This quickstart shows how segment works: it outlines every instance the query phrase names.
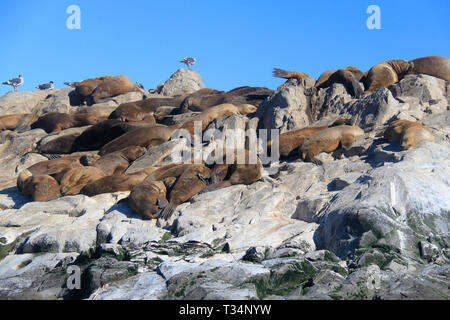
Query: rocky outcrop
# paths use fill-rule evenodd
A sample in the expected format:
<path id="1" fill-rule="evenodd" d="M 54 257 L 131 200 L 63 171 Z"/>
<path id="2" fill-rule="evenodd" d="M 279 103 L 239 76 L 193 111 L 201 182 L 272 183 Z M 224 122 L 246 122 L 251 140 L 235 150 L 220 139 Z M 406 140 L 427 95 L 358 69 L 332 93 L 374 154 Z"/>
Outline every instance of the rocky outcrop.
<path id="1" fill-rule="evenodd" d="M 198 194 L 189 201 L 177 206 L 170 220 L 144 220 L 130 208 L 127 199 L 129 192 L 110 193 L 89 197 L 83 195 L 65 196 L 43 203 L 31 202 L 18 191 L 15 182 L 18 172 L 46 158 L 36 148 L 64 135 L 78 134 L 82 128 L 64 130 L 55 135 L 48 135 L 42 130 L 1 132 L 0 140 L 0 298 L 15 299 L 368 299 L 448 299 L 450 248 L 449 227 L 450 215 L 450 158 L 449 83 L 429 76 L 411 75 L 387 89 L 383 88 L 360 99 L 353 99 L 339 83 L 324 89 L 314 90 L 312 80 L 290 80 L 260 105 L 256 117 L 236 115 L 214 120 L 208 127 L 222 133 L 231 129 L 279 128 L 282 132 L 309 126 L 327 125 L 339 118 L 348 118 L 366 132 L 350 146 L 319 154 L 313 163 L 294 159 L 267 164 L 260 180 L 250 185 L 237 185 Z M 434 133 L 435 142 L 423 142 L 411 150 L 402 152 L 399 145 L 389 143 L 382 138 L 383 132 L 394 118 L 420 121 Z M 67 98 L 61 90 L 50 94 L 13 93 L 0 98 L 1 114 L 14 113 L 10 110 L 61 110 Z M 127 173 L 137 172 L 150 166 L 170 163 L 179 147 L 190 144 L 180 138 L 150 148 L 127 169 Z M 163 86 L 169 95 L 178 94 L 176 90 L 197 90 L 193 83 L 174 77 Z M 90 108 L 112 108 L 119 103 L 142 98 L 142 93 L 132 92 L 95 105 Z M 70 290 L 66 285 L 72 268 L 79 269 L 81 290 Z"/>

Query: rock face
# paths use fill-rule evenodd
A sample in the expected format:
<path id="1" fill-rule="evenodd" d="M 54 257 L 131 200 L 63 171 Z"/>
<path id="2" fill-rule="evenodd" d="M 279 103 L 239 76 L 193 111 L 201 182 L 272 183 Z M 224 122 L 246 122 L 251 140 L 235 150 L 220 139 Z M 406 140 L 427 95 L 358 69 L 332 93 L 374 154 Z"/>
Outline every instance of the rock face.
<path id="1" fill-rule="evenodd" d="M 360 99 L 352 99 L 341 84 L 318 90 L 313 89 L 313 79 L 289 80 L 261 104 L 255 117 L 236 115 L 214 120 L 208 128 L 223 132 L 232 129 L 279 129 L 283 132 L 310 126 L 328 125 L 338 118 L 348 118 L 366 132 L 350 146 L 338 148 L 334 153 L 320 153 L 313 164 L 296 158 L 267 164 L 260 180 L 250 185 L 236 185 L 213 191 L 203 192 L 177 207 L 169 220 L 144 220 L 130 208 L 127 198 L 130 192 L 107 193 L 91 197 L 82 195 L 66 196 L 46 202 L 31 202 L 17 190 L 16 181 L 18 172 L 46 158 L 35 148 L 61 136 L 81 133 L 82 128 L 64 130 L 55 135 L 48 135 L 42 130 L 0 132 L 0 298 L 13 299 L 368 299 L 449 299 L 450 266 L 450 145 L 449 82 L 425 75 L 409 75 L 388 89 L 383 88 Z M 25 111 L 64 110 L 69 90 L 51 90 L 45 94 L 38 92 L 10 93 L 0 99 L 0 115 Z M 424 142 L 406 152 L 382 139 L 384 129 L 395 119 L 418 121 L 429 127 L 435 137 L 435 142 Z M 137 172 L 147 167 L 171 162 L 174 151 L 187 142 L 180 138 L 150 148 L 127 169 L 127 173 Z M 159 90 L 162 95 L 184 94 L 205 86 L 194 70 L 179 69 Z M 89 107 L 108 110 L 122 102 L 142 99 L 142 93 L 131 92 Z M 79 270 L 81 289 L 69 289 L 66 282 L 74 269 Z M 71 112 L 84 108 L 70 105 Z"/>
<path id="2" fill-rule="evenodd" d="M 258 108 L 257 115 L 260 119 L 260 128 L 265 129 L 279 129 L 281 133 L 305 127 L 313 122 L 312 115 L 310 107 L 309 98 L 305 93 L 305 90 L 313 88 L 314 83 L 314 79 L 310 78 L 300 80 L 292 79 L 279 87 L 278 90 L 262 103 Z"/>
<path id="3" fill-rule="evenodd" d="M 161 83 L 155 91 L 155 93 L 165 96 L 170 96 L 187 95 L 192 93 L 200 89 L 205 88 L 202 78 L 196 71 L 190 69 L 180 68 L 166 81 L 162 85 Z"/>

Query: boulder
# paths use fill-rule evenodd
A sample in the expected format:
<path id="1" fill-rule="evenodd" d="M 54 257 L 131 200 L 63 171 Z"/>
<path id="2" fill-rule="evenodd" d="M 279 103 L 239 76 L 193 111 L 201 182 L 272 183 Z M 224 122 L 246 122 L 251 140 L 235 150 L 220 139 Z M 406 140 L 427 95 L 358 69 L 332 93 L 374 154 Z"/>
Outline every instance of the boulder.
<path id="1" fill-rule="evenodd" d="M 256 114 L 260 120 L 259 128 L 264 129 L 279 129 L 281 133 L 305 127 L 314 121 L 309 102 L 309 97 L 305 94 L 305 90 L 311 89 L 314 84 L 314 79 L 310 78 L 301 80 L 291 79 L 279 87 L 274 93 L 261 103 Z"/>
<path id="2" fill-rule="evenodd" d="M 172 96 L 187 95 L 192 93 L 200 89 L 205 88 L 202 78 L 196 71 L 190 69 L 180 68 L 166 81 L 158 86 L 155 93 L 164 96 Z"/>

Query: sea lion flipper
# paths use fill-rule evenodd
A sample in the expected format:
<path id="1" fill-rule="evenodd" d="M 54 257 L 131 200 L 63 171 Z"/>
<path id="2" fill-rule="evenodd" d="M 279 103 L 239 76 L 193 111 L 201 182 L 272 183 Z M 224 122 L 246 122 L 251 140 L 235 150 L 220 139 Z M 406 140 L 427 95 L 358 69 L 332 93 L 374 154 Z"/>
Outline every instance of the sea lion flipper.
<path id="1" fill-rule="evenodd" d="M 177 205 L 171 204 L 169 203 L 165 208 L 161 210 L 157 217 L 159 218 L 163 218 L 164 220 L 168 220 L 172 215 L 175 210 L 176 206 Z"/>
<path id="2" fill-rule="evenodd" d="M 157 204 L 160 209 L 162 209 L 166 208 L 169 203 L 166 201 L 162 201 L 159 196 L 157 199 Z"/>
<path id="3" fill-rule="evenodd" d="M 206 184 L 208 184 L 207 179 L 210 179 L 211 177 L 210 173 L 206 174 L 208 175 L 202 176 L 201 174 L 197 174 L 198 178 Z"/>

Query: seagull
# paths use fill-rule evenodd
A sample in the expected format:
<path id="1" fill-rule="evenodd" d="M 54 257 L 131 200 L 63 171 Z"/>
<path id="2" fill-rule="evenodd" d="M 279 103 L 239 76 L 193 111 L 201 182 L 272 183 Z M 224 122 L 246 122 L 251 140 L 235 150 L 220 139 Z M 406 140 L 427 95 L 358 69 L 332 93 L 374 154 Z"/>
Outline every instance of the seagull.
<path id="1" fill-rule="evenodd" d="M 79 85 L 79 82 L 64 82 L 64 84 L 73 88 L 74 88 Z"/>
<path id="2" fill-rule="evenodd" d="M 144 87 L 141 83 L 137 82 L 135 84 L 138 88 L 143 89 L 144 89 Z"/>
<path id="3" fill-rule="evenodd" d="M 42 90 L 54 89 L 54 85 L 53 81 L 48 82 L 50 83 L 43 84 L 36 86 L 37 89 Z"/>
<path id="4" fill-rule="evenodd" d="M 190 68 L 190 66 L 195 64 L 196 63 L 196 59 L 191 57 L 188 57 L 184 58 L 184 59 L 180 61 L 180 63 L 184 63 L 185 64 Z"/>
<path id="5" fill-rule="evenodd" d="M 24 80 L 23 76 L 20 74 L 18 78 L 14 78 L 9 80 L 2 83 L 4 85 L 10 85 L 14 87 L 14 91 L 17 91 L 17 87 L 18 87 L 23 84 Z"/>

